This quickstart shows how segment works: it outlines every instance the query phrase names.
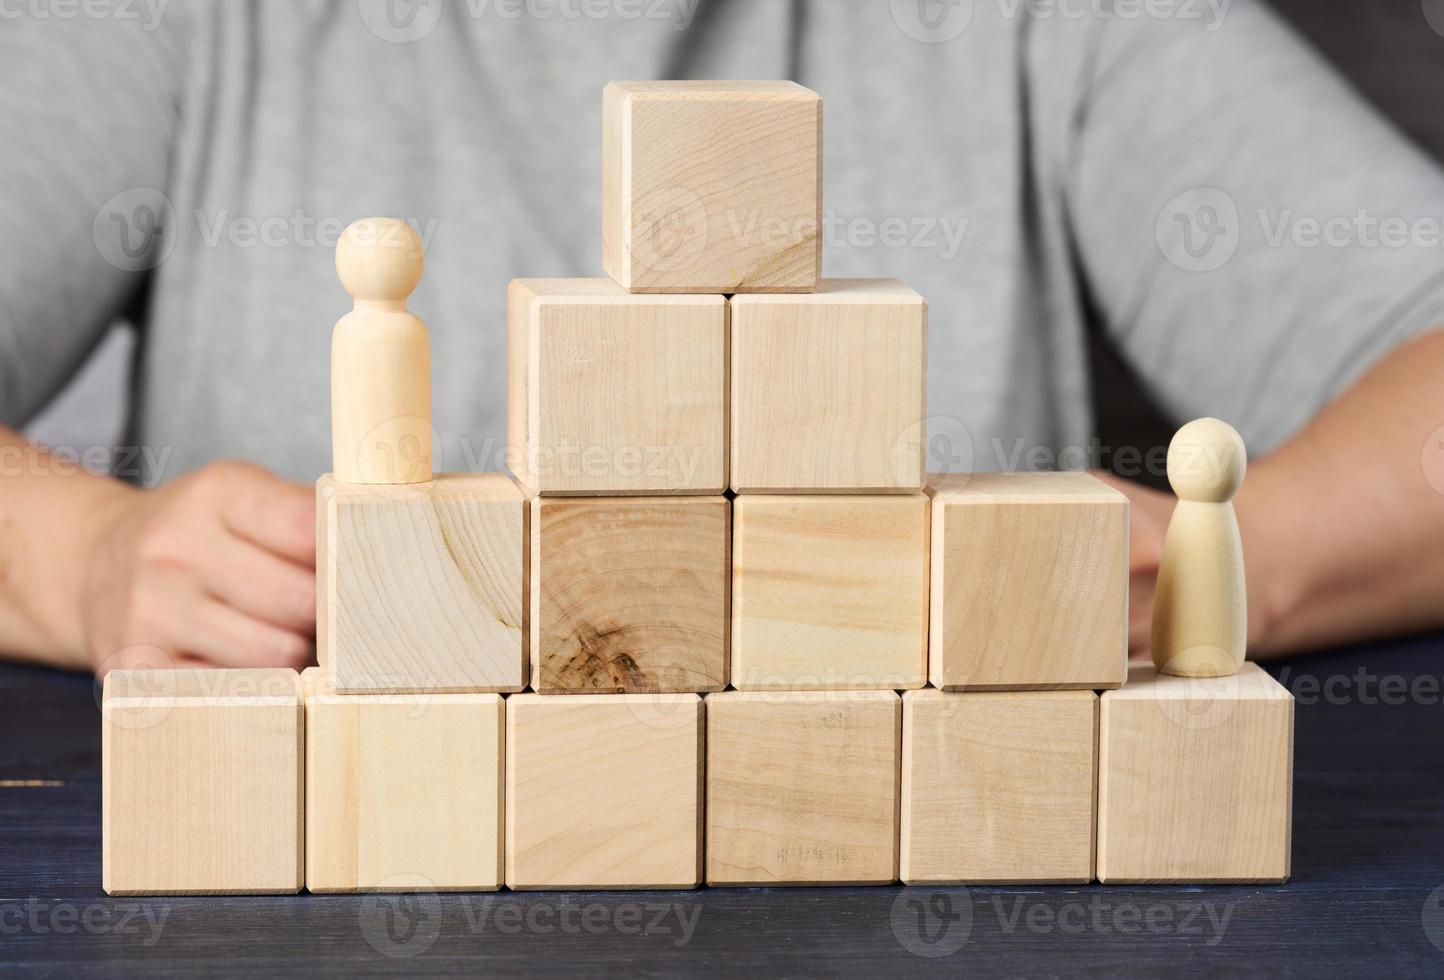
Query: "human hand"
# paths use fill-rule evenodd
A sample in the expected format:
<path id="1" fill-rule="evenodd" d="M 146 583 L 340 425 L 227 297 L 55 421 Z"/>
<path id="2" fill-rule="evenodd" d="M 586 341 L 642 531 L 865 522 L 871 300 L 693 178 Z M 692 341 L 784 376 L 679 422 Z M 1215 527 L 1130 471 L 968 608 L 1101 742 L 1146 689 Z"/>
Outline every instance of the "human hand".
<path id="1" fill-rule="evenodd" d="M 303 666 L 311 661 L 316 618 L 315 563 L 315 499 L 312 487 L 288 482 L 257 466 L 221 461 L 153 490 L 125 489 L 87 518 L 79 606 L 84 645 L 90 665 L 99 676 L 112 669 L 154 664 L 158 658 L 178 665 L 240 667 Z"/>

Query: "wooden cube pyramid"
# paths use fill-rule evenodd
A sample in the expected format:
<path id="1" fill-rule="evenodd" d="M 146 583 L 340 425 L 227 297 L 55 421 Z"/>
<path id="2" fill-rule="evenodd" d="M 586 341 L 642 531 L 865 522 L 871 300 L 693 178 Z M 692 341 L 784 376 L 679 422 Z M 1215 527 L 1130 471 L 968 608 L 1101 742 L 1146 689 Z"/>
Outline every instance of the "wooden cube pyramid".
<path id="1" fill-rule="evenodd" d="M 531 492 L 546 495 L 673 493 L 719 494 L 726 488 L 727 305 L 722 296 L 632 296 L 607 279 L 517 279 L 508 287 L 508 436 L 510 469 Z"/>
<path id="2" fill-rule="evenodd" d="M 333 689 L 339 693 L 492 692 L 521 690 L 527 682 L 523 635 L 525 608 L 525 500 L 518 486 L 501 474 L 440 474 L 430 483 L 395 486 L 357 485 L 322 477 L 318 484 L 318 657 Z"/>
<path id="3" fill-rule="evenodd" d="M 114 670 L 105 679 L 102 706 L 102 787 L 103 889 L 111 895 L 296 893 L 302 887 L 304 750 L 300 676 L 287 669 L 208 670 L 202 669 L 158 670 Z"/>
<path id="4" fill-rule="evenodd" d="M 1128 501 L 1123 495 L 1087 473 L 954 474 L 932 478 L 928 491 L 933 498 L 931 562 L 930 681 L 935 688 L 954 690 L 1109 689 L 1123 684 L 1127 653 L 1128 551 Z"/>
<path id="5" fill-rule="evenodd" d="M 813 295 L 735 295 L 731 300 L 731 486 L 736 493 L 846 492 L 859 493 L 916 492 L 924 487 L 927 305 L 919 294 L 894 279 L 827 279 Z"/>
<path id="6" fill-rule="evenodd" d="M 821 257 L 821 98 L 791 81 L 646 81 L 608 83 L 603 94 L 603 261 L 606 272 L 623 287 L 634 292 L 697 292 L 721 294 L 760 291 L 810 291 L 819 280 Z"/>
<path id="7" fill-rule="evenodd" d="M 1102 694 L 1100 717 L 1098 878 L 1105 883 L 1227 883 L 1282 882 L 1290 876 L 1294 701 L 1290 693 L 1254 663 L 1245 663 L 1237 674 L 1213 678 L 1189 678 L 1161 674 L 1151 665 L 1132 666 L 1125 687 Z"/>
<path id="8" fill-rule="evenodd" d="M 495 890 L 502 885 L 503 701 L 497 694 L 338 695 L 329 690 L 319 669 L 305 671 L 306 769 L 306 887 L 310 892 Z"/>

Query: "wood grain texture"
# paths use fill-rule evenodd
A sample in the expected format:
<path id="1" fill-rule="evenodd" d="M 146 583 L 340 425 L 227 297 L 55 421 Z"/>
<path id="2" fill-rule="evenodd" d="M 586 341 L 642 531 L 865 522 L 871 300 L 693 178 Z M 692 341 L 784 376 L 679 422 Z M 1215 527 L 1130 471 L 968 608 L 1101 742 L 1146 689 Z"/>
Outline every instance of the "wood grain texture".
<path id="1" fill-rule="evenodd" d="M 370 487 L 342 483 L 327 475 L 318 482 L 318 657 L 335 690 L 342 693 L 492 692 L 521 690 L 526 684 L 525 625 L 526 501 L 520 489 L 502 474 L 442 474 L 430 483 L 404 487 Z"/>
<path id="2" fill-rule="evenodd" d="M 900 720 L 902 703 L 894 692 L 725 692 L 707 697 L 707 883 L 716 885 L 884 884 L 897 879 Z"/>
<path id="3" fill-rule="evenodd" d="M 949 690 L 1104 689 L 1121 686 L 1127 665 L 1128 503 L 1125 496 L 1085 473 L 955 474 L 933 477 L 927 492 L 933 497 L 931 533 L 930 678 L 932 686 Z"/>
<path id="4" fill-rule="evenodd" d="M 1098 697 L 1091 691 L 994 692 L 947 693 L 931 689 L 904 693 L 901 794 L 900 877 L 907 884 L 1085 883 L 1093 880 Z"/>
<path id="5" fill-rule="evenodd" d="M 607 279 L 517 279 L 508 286 L 508 463 L 520 482 L 535 493 L 557 495 L 669 493 L 719 494 L 726 488 L 728 309 L 721 296 L 633 296 Z"/>
<path id="6" fill-rule="evenodd" d="M 734 531 L 732 629 L 732 684 L 740 690 L 921 688 L 927 679 L 928 527 L 930 501 L 924 494 L 902 496 L 804 495 L 741 495 L 734 502 Z"/>
<path id="7" fill-rule="evenodd" d="M 503 699 L 495 694 L 338 695 L 329 689 L 319 669 L 305 671 L 306 769 L 306 888 L 312 892 L 496 890 L 502 885 Z"/>
<path id="8" fill-rule="evenodd" d="M 1100 710 L 1098 880 L 1111 883 L 1281 882 L 1290 877 L 1294 702 L 1291 694 L 1255 664 L 1246 662 L 1237 674 L 1214 678 L 1190 678 L 1161 674 L 1151 665 L 1132 665 L 1125 687 L 1103 693 Z"/>
<path id="9" fill-rule="evenodd" d="M 724 497 L 641 497 L 637 498 L 534 498 L 531 502 L 531 648 L 533 689 L 549 693 L 596 692 L 640 693 L 721 691 L 728 683 L 730 504 Z"/>
<path id="10" fill-rule="evenodd" d="M 731 486 L 735 492 L 916 492 L 924 486 L 925 452 L 927 305 L 919 294 L 894 279 L 827 279 L 813 295 L 735 295 L 731 300 Z"/>
<path id="11" fill-rule="evenodd" d="M 547 696 L 522 693 L 508 698 L 506 749 L 506 883 L 511 889 L 620 888 L 691 888 L 701 881 L 702 839 L 703 703 L 692 694 Z"/>
<path id="12" fill-rule="evenodd" d="M 212 670 L 207 669 L 112 671 L 106 678 L 102 703 L 102 812 L 103 888 L 110 895 L 155 895 L 296 893 L 302 886 L 304 758 L 300 675 L 283 669 Z"/>
<path id="13" fill-rule="evenodd" d="M 603 92 L 603 262 L 606 272 L 623 287 L 636 292 L 794 292 L 814 290 L 821 274 L 822 102 L 816 93 L 788 81 L 662 81 L 658 82 L 611 82 Z"/>
<path id="14" fill-rule="evenodd" d="M 338 242 L 335 259 L 337 273 L 355 307 L 338 321 L 333 331 L 331 365 L 333 470 L 341 481 L 368 484 L 413 484 L 432 480 L 431 372 L 429 340 L 425 324 L 406 309 L 406 300 L 421 279 L 424 262 L 423 244 L 407 222 L 388 218 L 366 218 L 349 225 Z"/>

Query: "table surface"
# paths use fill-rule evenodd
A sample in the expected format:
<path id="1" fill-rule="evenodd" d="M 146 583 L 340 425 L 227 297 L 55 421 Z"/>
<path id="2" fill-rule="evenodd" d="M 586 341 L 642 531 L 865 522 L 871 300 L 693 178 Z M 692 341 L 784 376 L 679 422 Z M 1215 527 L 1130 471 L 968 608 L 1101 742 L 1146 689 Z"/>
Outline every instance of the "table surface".
<path id="1" fill-rule="evenodd" d="M 228 972 L 275 972 L 302 964 L 323 973 L 416 972 L 520 976 L 620 971 L 641 976 L 697 972 L 774 976 L 815 972 L 901 975 L 1176 974 L 1229 971 L 1439 976 L 1444 970 L 1444 637 L 1430 637 L 1341 651 L 1269 667 L 1297 697 L 1293 879 L 1283 886 L 708 889 L 687 892 L 511 893 L 465 895 L 110 898 L 100 890 L 100 736 L 95 684 L 84 677 L 0 664 L 0 971 L 166 975 L 218 969 Z"/>

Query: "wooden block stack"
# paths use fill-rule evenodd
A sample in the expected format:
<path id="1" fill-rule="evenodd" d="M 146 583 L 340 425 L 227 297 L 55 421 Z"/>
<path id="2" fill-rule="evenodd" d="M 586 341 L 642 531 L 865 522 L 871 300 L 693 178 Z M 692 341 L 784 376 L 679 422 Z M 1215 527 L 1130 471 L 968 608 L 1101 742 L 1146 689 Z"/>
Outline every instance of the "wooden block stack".
<path id="1" fill-rule="evenodd" d="M 717 885 L 1280 880 L 1287 876 L 1292 700 L 1256 667 L 1225 678 L 1180 678 L 1126 668 L 1128 507 L 1124 497 L 1085 474 L 925 475 L 926 302 L 896 279 L 821 279 L 821 99 L 791 82 L 613 82 L 604 92 L 603 264 L 610 278 L 513 280 L 508 289 L 508 431 L 513 475 L 432 473 L 427 330 L 405 307 L 422 271 L 421 243 L 404 223 L 369 218 L 349 228 L 336 254 L 339 275 L 356 302 L 332 341 L 334 472 L 318 482 L 318 670 L 112 673 L 105 686 L 105 888 L 113 893 L 665 888 Z"/>

